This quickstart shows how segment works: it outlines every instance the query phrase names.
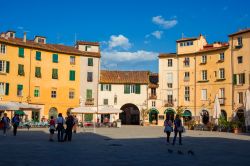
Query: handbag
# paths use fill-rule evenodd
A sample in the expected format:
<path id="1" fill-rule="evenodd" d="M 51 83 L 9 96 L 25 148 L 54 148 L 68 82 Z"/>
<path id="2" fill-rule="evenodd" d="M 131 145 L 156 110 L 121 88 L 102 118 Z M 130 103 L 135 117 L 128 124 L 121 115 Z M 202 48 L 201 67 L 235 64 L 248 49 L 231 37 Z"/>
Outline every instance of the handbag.
<path id="1" fill-rule="evenodd" d="M 177 127 L 177 131 L 181 132 L 185 131 L 184 130 L 183 126 L 179 126 L 181 127 Z"/>

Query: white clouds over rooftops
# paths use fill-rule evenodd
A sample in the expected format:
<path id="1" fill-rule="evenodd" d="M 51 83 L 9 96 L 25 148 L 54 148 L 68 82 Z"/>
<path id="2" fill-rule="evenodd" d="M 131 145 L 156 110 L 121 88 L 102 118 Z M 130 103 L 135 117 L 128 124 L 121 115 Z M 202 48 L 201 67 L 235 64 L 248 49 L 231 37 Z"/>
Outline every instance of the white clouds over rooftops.
<path id="1" fill-rule="evenodd" d="M 132 44 L 130 43 L 128 38 L 120 34 L 120 35 L 117 36 L 113 35 L 111 36 L 109 42 L 108 42 L 110 50 L 111 49 L 116 47 L 120 47 L 124 49 L 128 49 L 130 48 Z"/>
<path id="2" fill-rule="evenodd" d="M 161 38 L 163 34 L 163 31 L 155 31 L 151 33 L 151 35 L 158 39 L 162 39 Z"/>
<path id="3" fill-rule="evenodd" d="M 162 27 L 166 29 L 169 29 L 177 25 L 178 22 L 175 18 L 171 20 L 166 20 L 161 16 L 156 16 L 152 18 L 152 22 L 156 24 L 161 26 Z"/>
<path id="4" fill-rule="evenodd" d="M 139 50 L 135 52 L 131 52 L 123 51 L 125 52 L 115 51 L 106 51 L 102 52 L 102 57 L 104 61 L 109 61 L 109 63 L 128 61 L 138 62 L 149 61 L 157 59 L 158 53 L 154 52 L 152 52 L 141 50 Z"/>

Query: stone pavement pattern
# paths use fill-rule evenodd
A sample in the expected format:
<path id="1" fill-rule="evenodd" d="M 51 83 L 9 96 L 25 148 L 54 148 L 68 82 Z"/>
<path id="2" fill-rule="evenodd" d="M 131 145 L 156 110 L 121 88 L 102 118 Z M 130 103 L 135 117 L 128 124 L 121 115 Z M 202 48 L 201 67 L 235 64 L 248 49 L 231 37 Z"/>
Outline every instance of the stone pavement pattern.
<path id="1" fill-rule="evenodd" d="M 176 144 L 175 146 L 166 144 L 165 135 L 162 127 L 123 126 L 122 128 L 100 128 L 96 129 L 96 133 L 86 132 L 74 134 L 72 142 L 48 142 L 48 129 L 22 129 L 18 131 L 18 134 L 15 138 L 10 131 L 6 137 L 0 135 L 0 148 L 1 150 L 0 165 L 11 166 L 46 166 L 50 165 L 57 166 L 65 166 L 70 165 L 75 166 L 80 165 L 89 166 L 99 165 L 103 166 L 110 165 L 141 165 L 145 166 L 150 165 L 197 165 L 201 166 L 212 165 L 227 165 L 225 166 L 238 165 L 242 166 L 250 164 L 250 135 L 236 135 L 232 133 L 226 133 L 199 131 L 188 131 L 184 133 L 183 146 Z M 194 156 L 187 153 L 190 150 L 194 151 Z M 184 154 L 177 154 L 179 150 Z M 86 131 L 94 131 L 89 129 Z M 174 153 L 168 153 L 172 151 Z"/>

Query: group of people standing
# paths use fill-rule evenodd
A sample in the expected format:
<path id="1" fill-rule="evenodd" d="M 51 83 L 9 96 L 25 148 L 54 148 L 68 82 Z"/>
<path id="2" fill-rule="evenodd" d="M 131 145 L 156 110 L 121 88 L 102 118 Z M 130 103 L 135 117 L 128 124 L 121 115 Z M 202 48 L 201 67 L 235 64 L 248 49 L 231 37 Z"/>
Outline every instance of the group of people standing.
<path id="1" fill-rule="evenodd" d="M 182 126 L 182 122 L 179 115 L 176 115 L 175 119 L 172 122 L 170 114 L 167 114 L 166 120 L 164 122 L 164 127 L 165 125 L 164 131 L 167 135 L 167 143 L 170 144 L 170 138 L 171 132 L 174 132 L 174 138 L 172 144 L 173 145 L 175 145 L 176 139 L 178 134 L 179 136 L 179 145 L 182 145 L 182 132 L 184 131 L 184 127 Z"/>
<path id="2" fill-rule="evenodd" d="M 64 119 L 62 115 L 62 113 L 59 113 L 57 118 L 55 120 L 53 116 L 50 117 L 49 126 L 50 124 L 49 130 L 50 132 L 49 141 L 54 141 L 53 138 L 54 132 L 57 131 L 57 136 L 58 142 L 71 141 L 72 139 L 72 131 L 74 128 L 74 133 L 76 133 L 77 125 L 78 125 L 78 121 L 76 117 L 71 115 L 68 111 L 67 113 L 67 117 Z M 64 126 L 64 125 L 66 125 L 66 130 Z"/>
<path id="3" fill-rule="evenodd" d="M 6 133 L 7 129 L 11 127 L 11 123 L 12 123 L 13 129 L 13 135 L 16 136 L 17 132 L 17 127 L 19 126 L 20 120 L 18 113 L 17 115 L 16 113 L 10 122 L 10 120 L 8 116 L 7 118 L 7 113 L 4 113 L 4 115 L 1 120 L 3 131 L 4 136 L 6 136 Z"/>

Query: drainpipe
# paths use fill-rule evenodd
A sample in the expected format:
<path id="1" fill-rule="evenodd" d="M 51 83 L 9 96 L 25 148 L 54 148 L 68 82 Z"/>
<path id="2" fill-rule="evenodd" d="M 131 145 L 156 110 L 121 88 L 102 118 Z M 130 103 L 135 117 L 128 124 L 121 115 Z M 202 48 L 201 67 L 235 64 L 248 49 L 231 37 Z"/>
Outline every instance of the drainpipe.
<path id="1" fill-rule="evenodd" d="M 196 54 L 194 54 L 195 67 L 194 72 L 194 110 L 195 118 L 197 116 L 196 111 Z"/>
<path id="2" fill-rule="evenodd" d="M 31 94 L 30 95 L 31 91 L 31 89 L 30 91 L 31 87 L 31 66 L 32 62 L 31 64 L 32 60 L 32 50 L 34 49 L 30 49 L 30 59 L 29 72 L 29 86 L 28 90 L 27 103 L 29 104 L 31 100 L 31 96 L 30 98 Z"/>
<path id="3" fill-rule="evenodd" d="M 232 106 L 232 113 L 234 110 L 234 90 L 235 92 L 234 87 L 235 89 L 233 78 L 234 80 L 234 70 L 233 55 L 233 35 L 231 38 L 231 57 L 230 55 L 231 61 L 231 69 L 232 77 L 231 75 L 232 87 L 232 102 L 231 100 L 232 104 L 231 102 Z"/>

